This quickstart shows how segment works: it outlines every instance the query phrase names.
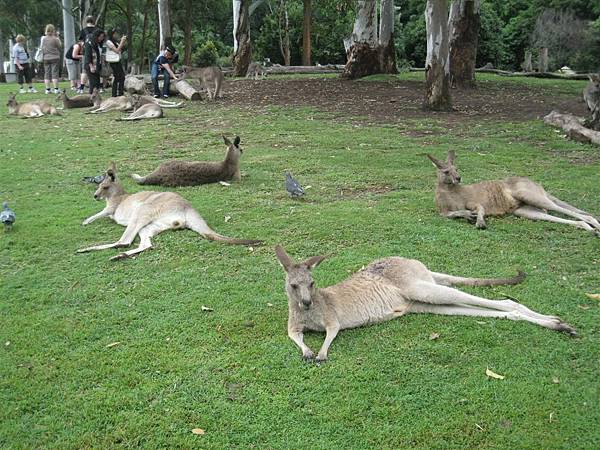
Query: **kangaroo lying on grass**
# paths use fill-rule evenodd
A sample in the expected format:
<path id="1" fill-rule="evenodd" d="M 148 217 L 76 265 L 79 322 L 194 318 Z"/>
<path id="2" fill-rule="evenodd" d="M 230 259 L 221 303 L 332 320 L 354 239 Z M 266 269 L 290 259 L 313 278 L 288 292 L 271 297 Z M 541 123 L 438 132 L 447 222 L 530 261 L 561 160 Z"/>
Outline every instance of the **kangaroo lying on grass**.
<path id="1" fill-rule="evenodd" d="M 133 109 L 134 105 L 133 98 L 129 95 L 114 97 L 110 97 L 104 100 L 102 100 L 100 93 L 95 89 L 91 97 L 94 105 L 92 109 L 86 112 L 86 114 L 91 114 L 102 113 L 110 111 L 128 111 Z"/>
<path id="2" fill-rule="evenodd" d="M 91 94 L 81 94 L 70 98 L 68 97 L 65 89 L 64 88 L 58 96 L 58 100 L 62 101 L 65 109 L 80 108 L 86 107 L 90 107 L 94 105 Z"/>
<path id="3" fill-rule="evenodd" d="M 102 217 L 109 217 L 119 224 L 127 227 L 120 239 L 114 243 L 94 246 L 78 250 L 79 253 L 97 250 L 130 246 L 139 233 L 140 243 L 138 247 L 115 256 L 111 260 L 128 257 L 142 252 L 152 247 L 151 238 L 165 230 L 189 228 L 209 240 L 225 242 L 231 244 L 254 245 L 263 242 L 258 240 L 236 239 L 221 235 L 211 229 L 195 209 L 183 198 L 179 194 L 171 192 L 140 192 L 133 194 L 127 194 L 116 178 L 116 167 L 112 162 L 110 167 L 106 172 L 106 176 L 93 195 L 96 200 L 106 200 L 106 206 L 103 210 L 85 220 L 82 225 L 87 225 Z"/>
<path id="4" fill-rule="evenodd" d="M 24 118 L 34 118 L 46 115 L 61 115 L 59 111 L 53 106 L 47 102 L 43 101 L 36 101 L 19 104 L 16 99 L 16 94 L 10 93 L 7 105 L 9 115 L 14 115 L 21 116 Z"/>
<path id="5" fill-rule="evenodd" d="M 590 214 L 574 207 L 547 193 L 542 186 L 525 177 L 510 177 L 501 181 L 486 181 L 469 185 L 460 185 L 461 178 L 454 164 L 455 158 L 455 151 L 449 151 L 446 163 L 439 160 L 431 155 L 427 155 L 437 169 L 438 182 L 436 192 L 436 205 L 440 214 L 448 218 L 463 218 L 475 223 L 476 227 L 482 229 L 486 228 L 485 216 L 499 216 L 510 214 L 534 220 L 543 220 L 575 226 L 594 233 L 600 236 L 600 222 Z M 546 211 L 555 211 L 578 220 L 569 220 L 551 215 Z"/>
<path id="6" fill-rule="evenodd" d="M 153 103 L 158 105 L 162 108 L 178 108 L 182 106 L 184 102 L 178 102 L 178 103 L 158 98 L 154 98 L 148 95 L 142 95 L 134 94 L 132 96 L 135 102 L 140 106 L 147 104 Z"/>
<path id="7" fill-rule="evenodd" d="M 221 90 L 224 79 L 223 73 L 220 67 L 215 66 L 200 68 L 192 68 L 188 66 L 184 66 L 184 71 L 182 79 L 198 79 L 203 87 L 207 92 L 208 98 L 213 100 L 217 97 L 222 98 Z M 211 94 L 211 85 L 214 86 L 213 92 Z"/>
<path id="8" fill-rule="evenodd" d="M 600 131 L 600 74 L 593 74 L 588 76 L 590 81 L 584 89 L 583 94 L 584 100 L 591 114 L 591 121 L 586 121 L 585 126 L 586 126 L 595 130 Z"/>
<path id="9" fill-rule="evenodd" d="M 132 178 L 139 184 L 146 185 L 181 186 L 188 186 L 212 183 L 234 179 L 232 180 L 241 181 L 240 166 L 240 158 L 243 150 L 240 146 L 240 139 L 237 135 L 232 143 L 227 137 L 223 136 L 224 141 L 228 148 L 225 160 L 216 162 L 182 161 L 175 160 L 166 162 L 162 164 L 150 174 L 144 177 L 137 174 L 131 174 Z"/>
<path id="10" fill-rule="evenodd" d="M 519 284 L 526 276 L 521 272 L 513 278 L 501 279 L 466 278 L 429 271 L 420 261 L 398 257 L 390 257 L 374 261 L 365 268 L 344 281 L 335 285 L 324 288 L 315 287 L 311 270 L 324 260 L 326 256 L 315 256 L 297 264 L 281 246 L 276 246 L 276 255 L 287 274 L 285 287 L 288 299 L 288 335 L 300 348 L 305 359 L 312 359 L 315 355 L 303 342 L 303 330 L 326 331 L 326 338 L 315 360 L 322 361 L 327 359 L 329 347 L 340 330 L 386 321 L 411 313 L 423 313 L 523 320 L 554 330 L 576 335 L 574 328 L 556 317 L 540 314 L 513 300 L 490 300 L 465 293 L 449 286 L 460 284 L 471 286 L 483 286 Z"/>
<path id="11" fill-rule="evenodd" d="M 163 113 L 162 108 L 157 104 L 153 102 L 142 104 L 140 98 L 135 98 L 134 96 L 135 101 L 134 112 L 128 116 L 115 120 L 128 121 L 146 119 L 163 118 Z"/>

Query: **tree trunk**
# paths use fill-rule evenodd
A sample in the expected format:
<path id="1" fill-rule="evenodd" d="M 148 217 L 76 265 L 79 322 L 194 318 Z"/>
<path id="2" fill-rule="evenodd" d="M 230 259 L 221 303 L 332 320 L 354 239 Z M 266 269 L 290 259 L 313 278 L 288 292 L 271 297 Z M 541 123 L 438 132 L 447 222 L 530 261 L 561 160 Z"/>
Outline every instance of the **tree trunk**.
<path id="1" fill-rule="evenodd" d="M 241 8 L 241 0 L 232 0 L 233 14 L 233 34 L 234 50 L 234 54 L 237 53 L 238 47 L 237 31 L 238 27 Z"/>
<path id="2" fill-rule="evenodd" d="M 447 0 L 427 0 L 427 4 L 425 13 L 427 40 L 427 53 L 425 70 L 426 76 L 426 95 L 424 105 L 424 109 L 440 111 L 451 111 L 449 56 L 448 21 L 448 13 Z"/>
<path id="3" fill-rule="evenodd" d="M 193 9 L 192 8 L 192 0 L 185 0 L 185 9 L 189 13 L 185 15 L 184 30 L 184 41 L 185 45 L 184 56 L 184 63 L 187 67 L 192 65 L 191 59 L 192 53 L 192 29 L 193 19 L 194 15 L 190 13 Z"/>
<path id="4" fill-rule="evenodd" d="M 538 72 L 543 73 L 548 72 L 548 49 L 547 47 L 543 47 L 539 49 L 538 68 Z"/>
<path id="5" fill-rule="evenodd" d="M 568 137 L 578 142 L 595 144 L 596 145 L 600 145 L 600 131 L 596 131 L 585 127 L 583 124 L 584 120 L 570 114 L 562 114 L 554 110 L 544 117 L 544 123 L 560 127 L 565 131 Z"/>
<path id="6" fill-rule="evenodd" d="M 475 86 L 475 65 L 477 52 L 478 36 L 480 25 L 480 0 L 454 0 L 451 5 L 449 22 L 450 44 L 450 74 L 452 86 L 471 88 Z"/>
<path id="7" fill-rule="evenodd" d="M 152 0 L 148 0 L 148 3 L 145 9 L 144 14 L 142 34 L 140 49 L 139 64 L 139 70 L 143 72 L 144 68 L 145 50 L 146 40 L 146 36 L 148 17 Z"/>
<path id="8" fill-rule="evenodd" d="M 4 45 L 5 47 L 3 36 L 2 29 L 0 26 L 0 80 L 1 84 L 6 82 L 6 77 L 4 69 Z"/>
<path id="9" fill-rule="evenodd" d="M 69 49 L 75 42 L 75 33 L 74 18 L 72 13 L 73 9 L 72 0 L 62 0 L 63 31 L 64 43 L 64 49 Z"/>
<path id="10" fill-rule="evenodd" d="M 379 40 L 380 69 L 382 73 L 388 73 L 393 74 L 397 73 L 396 59 L 396 55 L 394 43 L 394 0 L 381 0 L 380 9 Z"/>
<path id="11" fill-rule="evenodd" d="M 290 49 L 289 26 L 289 19 L 286 0 L 281 0 L 279 10 L 279 16 L 278 20 L 279 24 L 279 33 L 280 49 L 284 62 L 284 66 L 289 66 L 291 62 Z"/>
<path id="12" fill-rule="evenodd" d="M 169 10 L 169 4 L 168 0 L 158 0 L 159 32 L 160 30 L 160 48 L 163 49 L 168 46 L 172 45 L 171 28 Z"/>
<path id="13" fill-rule="evenodd" d="M 237 21 L 236 38 L 238 43 L 237 50 L 234 54 L 233 60 L 234 72 L 234 76 L 245 76 L 249 65 L 251 61 L 252 52 L 250 34 L 249 8 L 250 0 L 239 0 L 238 23 Z M 234 4 L 238 1 L 234 0 Z"/>
<path id="14" fill-rule="evenodd" d="M 531 72 L 533 71 L 532 60 L 532 52 L 528 50 L 529 51 L 525 51 L 525 55 L 524 60 L 522 67 L 524 72 Z"/>
<path id="15" fill-rule="evenodd" d="M 196 101 L 201 100 L 201 94 L 185 80 L 179 80 L 171 84 L 174 91 L 186 98 L 186 99 Z"/>
<path id="16" fill-rule="evenodd" d="M 303 0 L 303 42 L 302 61 L 302 65 L 307 66 L 311 66 L 311 25 L 312 15 L 311 0 Z"/>
<path id="17" fill-rule="evenodd" d="M 375 0 L 359 0 L 357 14 L 351 39 L 345 45 L 349 44 L 349 49 L 347 52 L 347 62 L 342 77 L 350 79 L 355 79 L 380 72 L 379 55 L 377 43 L 377 25 L 376 4 Z"/>
<path id="18" fill-rule="evenodd" d="M 127 12 L 126 24 L 127 28 L 127 45 L 126 49 L 127 53 L 127 66 L 132 66 L 134 63 L 134 57 L 133 34 L 133 16 L 134 12 L 133 7 L 133 0 L 127 0 L 126 12 Z"/>
<path id="19" fill-rule="evenodd" d="M 85 27 L 85 19 L 87 16 L 91 16 L 95 17 L 97 26 L 103 28 L 104 22 L 104 18 L 106 10 L 106 6 L 107 0 L 80 0 L 79 3 L 80 20 L 80 24 L 81 28 Z"/>

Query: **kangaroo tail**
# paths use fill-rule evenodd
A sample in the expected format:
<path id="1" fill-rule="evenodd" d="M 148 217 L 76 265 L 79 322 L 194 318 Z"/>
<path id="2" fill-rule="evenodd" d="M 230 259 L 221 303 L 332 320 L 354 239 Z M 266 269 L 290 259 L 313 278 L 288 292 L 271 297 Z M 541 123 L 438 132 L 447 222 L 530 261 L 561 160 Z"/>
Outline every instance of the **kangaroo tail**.
<path id="1" fill-rule="evenodd" d="M 207 239 L 213 241 L 224 242 L 229 244 L 240 245 L 258 245 L 262 243 L 262 240 L 242 239 L 232 238 L 218 234 L 214 232 L 211 234 L 202 234 Z"/>
<path id="2" fill-rule="evenodd" d="M 490 279 L 482 278 L 470 278 L 454 276 L 441 273 L 432 272 L 431 274 L 436 282 L 441 285 L 451 286 L 455 285 L 478 286 L 516 285 L 522 282 L 526 278 L 526 273 L 519 270 L 516 276 L 509 278 L 494 278 Z"/>

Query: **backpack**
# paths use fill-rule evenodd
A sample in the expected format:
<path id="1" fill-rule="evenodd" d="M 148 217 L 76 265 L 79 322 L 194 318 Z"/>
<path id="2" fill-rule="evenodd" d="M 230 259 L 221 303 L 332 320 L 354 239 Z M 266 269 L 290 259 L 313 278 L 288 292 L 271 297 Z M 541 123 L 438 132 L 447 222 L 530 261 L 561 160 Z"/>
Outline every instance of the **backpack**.
<path id="1" fill-rule="evenodd" d="M 65 59 L 74 60 L 73 56 L 73 51 L 75 44 L 73 44 L 67 51 L 65 54 Z"/>

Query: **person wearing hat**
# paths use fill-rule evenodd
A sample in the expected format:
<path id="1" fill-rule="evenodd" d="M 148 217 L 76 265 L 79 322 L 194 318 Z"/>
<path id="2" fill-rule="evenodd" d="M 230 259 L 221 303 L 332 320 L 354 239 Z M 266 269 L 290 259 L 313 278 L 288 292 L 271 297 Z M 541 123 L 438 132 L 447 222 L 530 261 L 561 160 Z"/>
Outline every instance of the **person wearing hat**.
<path id="1" fill-rule="evenodd" d="M 172 46 L 167 46 L 155 59 L 152 64 L 151 73 L 151 77 L 154 90 L 154 97 L 158 99 L 161 95 L 158 82 L 158 78 L 161 73 L 163 74 L 163 90 L 162 95 L 165 99 L 169 97 L 169 93 L 170 79 L 178 80 L 172 69 L 172 64 L 176 63 L 178 59 L 178 56 L 175 50 Z"/>

